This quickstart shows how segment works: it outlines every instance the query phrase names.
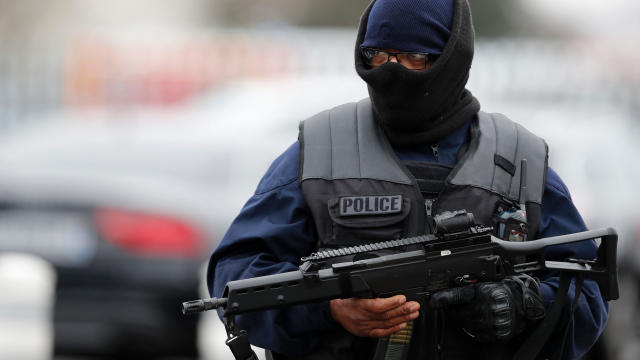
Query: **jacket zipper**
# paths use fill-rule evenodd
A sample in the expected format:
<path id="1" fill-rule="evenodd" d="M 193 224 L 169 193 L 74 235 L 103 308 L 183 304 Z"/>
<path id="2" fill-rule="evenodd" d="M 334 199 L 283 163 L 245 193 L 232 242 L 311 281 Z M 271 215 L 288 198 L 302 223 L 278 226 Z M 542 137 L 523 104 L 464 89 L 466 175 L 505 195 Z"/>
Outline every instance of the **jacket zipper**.
<path id="1" fill-rule="evenodd" d="M 429 218 L 430 217 L 432 216 L 433 206 L 433 202 L 435 202 L 431 199 L 426 199 L 425 202 L 425 208 L 426 214 Z"/>
<path id="2" fill-rule="evenodd" d="M 439 156 L 439 144 L 434 144 L 432 145 L 431 146 L 431 150 L 432 148 L 433 155 L 436 160 L 438 160 Z"/>
<path id="3" fill-rule="evenodd" d="M 433 209 L 434 201 L 433 199 L 425 199 L 425 212 L 426 216 L 425 223 L 425 228 L 427 232 L 431 234 L 435 232 L 434 231 L 432 224 L 433 223 L 432 218 Z"/>

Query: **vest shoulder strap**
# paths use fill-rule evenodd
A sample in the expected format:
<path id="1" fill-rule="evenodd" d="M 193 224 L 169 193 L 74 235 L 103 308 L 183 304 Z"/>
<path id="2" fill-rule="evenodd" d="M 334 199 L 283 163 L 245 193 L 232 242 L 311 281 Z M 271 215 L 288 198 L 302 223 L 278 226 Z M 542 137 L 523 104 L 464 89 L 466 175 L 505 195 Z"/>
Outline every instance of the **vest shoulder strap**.
<path id="1" fill-rule="evenodd" d="M 310 179 L 336 180 L 341 179 L 371 179 L 403 184 L 412 184 L 412 180 L 397 163 L 390 146 L 374 119 L 370 100 L 366 98 L 356 103 L 348 103 L 322 112 L 300 123 L 299 140 L 301 148 L 300 154 L 299 178 L 301 182 Z"/>
<path id="2" fill-rule="evenodd" d="M 391 147 L 374 119 L 370 99 L 365 99 L 355 103 L 348 103 L 320 113 L 300 123 L 299 141 L 301 148 L 300 155 L 299 178 L 301 182 L 310 179 L 336 180 L 343 179 L 371 179 L 409 185 L 415 182 L 398 163 Z M 540 204 L 543 196 L 548 158 L 548 147 L 545 141 L 503 115 L 480 112 L 471 127 L 471 139 L 468 149 L 448 178 L 448 184 L 455 186 L 469 186 L 487 190 L 516 202 L 520 201 L 521 173 L 521 159 L 527 160 L 525 201 Z"/>
<path id="3" fill-rule="evenodd" d="M 471 127 L 471 138 L 468 150 L 461 159 L 463 166 L 457 166 L 453 171 L 449 179 L 450 184 L 457 186 L 472 186 L 481 188 L 498 194 L 516 202 L 520 201 L 521 171 L 521 160 L 527 159 L 526 182 L 526 202 L 541 203 L 544 190 L 548 159 L 548 147 L 545 141 L 530 132 L 522 126 L 512 121 L 502 114 L 491 114 L 480 112 Z"/>

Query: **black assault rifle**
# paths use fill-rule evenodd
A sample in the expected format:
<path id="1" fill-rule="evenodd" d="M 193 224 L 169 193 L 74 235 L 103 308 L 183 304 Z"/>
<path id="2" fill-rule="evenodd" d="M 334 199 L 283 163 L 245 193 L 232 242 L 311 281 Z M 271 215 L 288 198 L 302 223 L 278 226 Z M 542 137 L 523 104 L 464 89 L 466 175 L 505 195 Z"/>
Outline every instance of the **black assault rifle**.
<path id="1" fill-rule="evenodd" d="M 580 279 L 589 278 L 596 281 L 604 299 L 613 300 L 619 298 L 616 262 L 617 233 L 611 228 L 595 230 L 525 242 L 507 242 L 492 236 L 493 228 L 474 225 L 473 215 L 464 211 L 457 211 L 438 218 L 436 222 L 437 235 L 428 235 L 319 252 L 301 259 L 303 263 L 297 271 L 227 282 L 222 297 L 185 302 L 181 306 L 184 315 L 220 308 L 229 337 L 227 342 L 237 359 L 252 359 L 246 332 L 237 328 L 234 321 L 235 315 L 339 298 L 382 298 L 402 294 L 410 301 L 419 301 L 425 306 L 430 295 L 440 290 L 480 282 L 500 281 L 508 276 L 546 271 L 556 271 L 569 280 L 573 277 Z M 563 261 L 550 261 L 545 259 L 545 249 L 550 246 L 572 243 L 592 239 L 601 239 L 596 259 L 567 259 Z M 336 258 L 359 256 L 363 254 L 392 250 L 403 250 L 407 248 L 417 249 L 367 259 L 337 262 Z M 558 309 L 549 311 L 547 317 L 558 317 L 566 297 L 557 297 Z M 539 341 L 544 345 L 545 339 Z"/>

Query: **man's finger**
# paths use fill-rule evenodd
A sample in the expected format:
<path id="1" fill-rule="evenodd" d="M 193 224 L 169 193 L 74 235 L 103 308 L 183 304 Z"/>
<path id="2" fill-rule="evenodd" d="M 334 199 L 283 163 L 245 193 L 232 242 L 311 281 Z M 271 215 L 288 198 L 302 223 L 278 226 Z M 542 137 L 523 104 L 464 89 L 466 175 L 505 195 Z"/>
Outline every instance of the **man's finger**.
<path id="1" fill-rule="evenodd" d="M 364 310 L 375 313 L 380 313 L 385 312 L 400 306 L 406 302 L 406 297 L 403 295 L 398 295 L 388 298 L 366 299 L 361 299 L 361 304 Z"/>
<path id="2" fill-rule="evenodd" d="M 370 329 L 385 329 L 393 327 L 405 322 L 413 320 L 417 318 L 421 314 L 417 311 L 408 314 L 404 314 L 391 318 L 383 320 L 377 320 L 373 319 L 364 321 L 362 325 Z"/>
<path id="3" fill-rule="evenodd" d="M 388 320 L 418 312 L 420 308 L 420 304 L 414 301 L 410 301 L 403 304 L 399 306 L 385 312 L 379 313 L 371 313 L 371 316 L 376 319 L 383 320 Z"/>
<path id="4" fill-rule="evenodd" d="M 391 328 L 385 329 L 374 329 L 369 332 L 369 336 L 371 337 L 380 338 L 385 337 L 402 330 L 403 329 L 407 326 L 407 322 L 405 322 Z"/>

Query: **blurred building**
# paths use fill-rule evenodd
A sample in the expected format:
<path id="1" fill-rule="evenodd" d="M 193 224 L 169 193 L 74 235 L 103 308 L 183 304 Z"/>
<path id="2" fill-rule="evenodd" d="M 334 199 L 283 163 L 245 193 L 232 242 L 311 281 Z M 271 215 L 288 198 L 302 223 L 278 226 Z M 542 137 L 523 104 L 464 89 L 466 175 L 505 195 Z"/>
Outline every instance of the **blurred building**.
<path id="1" fill-rule="evenodd" d="M 350 68 L 350 44 L 361 11 L 369 0 L 352 1 L 347 4 L 336 0 L 322 2 L 283 0 L 261 3 L 223 0 L 163 1 L 161 6 L 150 0 L 133 1 L 59 0 L 42 3 L 34 0 L 0 2 L 0 130 L 35 119 L 38 114 L 66 107 L 97 107 L 121 110 L 137 106 L 172 106 L 233 79 L 283 75 L 339 67 Z M 635 65 L 639 56 L 633 45 L 639 31 L 630 17 L 638 6 L 617 0 L 602 12 L 595 2 L 567 2 L 562 5 L 522 1 L 506 2 L 492 1 L 472 2 L 478 35 L 482 38 L 524 38 L 532 41 L 499 42 L 507 52 L 514 46 L 538 47 L 546 58 L 545 69 L 554 72 L 554 76 L 536 76 L 536 82 L 525 85 L 531 90 L 561 86 L 565 76 L 581 76 L 588 71 L 584 79 L 597 78 L 604 81 L 597 92 L 612 97 L 622 96 L 637 102 L 637 87 L 640 71 Z M 302 26 L 329 29 L 338 27 L 337 43 L 325 42 L 306 32 L 287 31 Z M 573 71 L 564 71 L 575 59 L 592 67 Z M 492 57 L 504 57 L 499 50 L 485 53 Z M 516 78 L 499 75 L 501 81 L 520 81 Z M 532 57 L 530 68 L 542 74 L 534 62 Z M 505 85 L 513 88 L 523 85 L 521 81 Z M 483 71 L 483 76 L 493 76 L 491 71 Z M 594 87 L 578 89 L 583 94 Z M 557 66 L 550 65 L 554 58 L 558 60 Z M 560 44 L 569 40 L 569 47 Z M 279 35 L 274 29 L 283 29 Z"/>

